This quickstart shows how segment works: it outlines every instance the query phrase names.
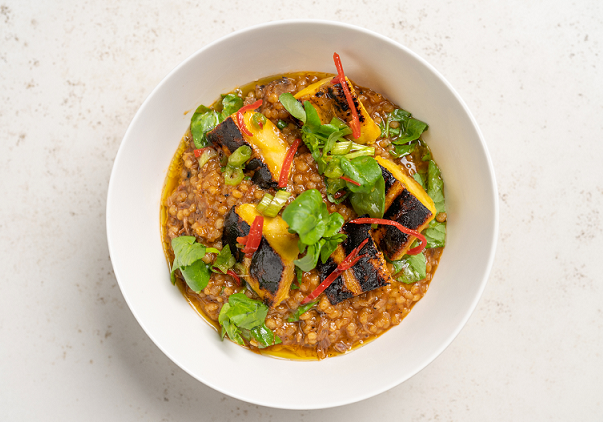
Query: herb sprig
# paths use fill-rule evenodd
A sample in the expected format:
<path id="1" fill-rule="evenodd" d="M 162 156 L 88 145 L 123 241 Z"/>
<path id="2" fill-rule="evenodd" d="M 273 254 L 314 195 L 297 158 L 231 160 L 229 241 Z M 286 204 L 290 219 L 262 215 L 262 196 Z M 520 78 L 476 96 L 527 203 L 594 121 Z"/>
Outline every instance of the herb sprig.
<path id="1" fill-rule="evenodd" d="M 192 116 L 190 125 L 194 143 L 196 148 L 199 149 L 206 147 L 209 143 L 206 136 L 207 132 L 212 130 L 229 116 L 239 110 L 243 105 L 243 99 L 235 94 L 222 95 L 221 107 L 223 111 L 219 112 L 202 105 L 200 105 Z"/>
<path id="2" fill-rule="evenodd" d="M 324 263 L 337 247 L 347 236 L 339 232 L 344 222 L 343 218 L 337 211 L 330 215 L 319 191 L 315 189 L 310 189 L 305 191 L 286 207 L 281 216 L 289 226 L 289 231 L 298 234 L 299 238 L 298 247 L 301 253 L 306 252 L 305 256 L 294 261 L 295 265 L 306 272 L 315 268 L 320 257 Z"/>
<path id="3" fill-rule="evenodd" d="M 207 253 L 220 253 L 220 251 L 214 248 L 209 248 L 197 242 L 195 236 L 181 236 L 172 239 L 171 243 L 175 258 L 172 265 L 171 274 L 172 283 L 175 283 L 175 271 L 179 269 L 188 286 L 197 294 L 206 287 L 211 274 L 210 265 L 205 263 L 203 259 Z"/>
<path id="4" fill-rule="evenodd" d="M 266 326 L 265 321 L 268 311 L 268 307 L 262 302 L 248 298 L 243 291 L 229 296 L 228 302 L 223 305 L 219 314 L 218 321 L 222 328 L 221 333 L 222 340 L 227 334 L 231 340 L 241 345 L 245 344 L 244 339 L 248 340 L 255 339 L 259 348 L 264 348 L 273 345 L 282 343 L 281 339 L 269 328 Z"/>
<path id="5" fill-rule="evenodd" d="M 349 197 L 350 201 L 356 212 L 360 215 L 368 213 L 372 217 L 378 218 L 383 217 L 385 197 L 385 186 L 379 165 L 373 157 L 375 153 L 375 148 L 359 144 L 344 138 L 352 133 L 351 129 L 341 120 L 335 117 L 327 124 L 322 124 L 319 115 L 311 102 L 307 101 L 302 104 L 289 93 L 284 93 L 279 98 L 282 105 L 290 114 L 304 123 L 302 127 L 302 138 L 317 163 L 319 173 L 326 177 L 327 191 L 327 198 L 334 203 L 339 203 Z M 336 199 L 335 194 L 345 189 L 349 192 Z M 343 175 L 357 183 L 351 183 L 340 179 Z M 313 255 L 317 257 L 318 251 L 313 249 Z"/>

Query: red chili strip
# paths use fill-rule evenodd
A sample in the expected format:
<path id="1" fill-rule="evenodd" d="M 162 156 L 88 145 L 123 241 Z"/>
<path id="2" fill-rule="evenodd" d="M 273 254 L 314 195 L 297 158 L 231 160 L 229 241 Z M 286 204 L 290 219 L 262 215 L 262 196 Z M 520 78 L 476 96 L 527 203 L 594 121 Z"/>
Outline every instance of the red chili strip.
<path id="1" fill-rule="evenodd" d="M 231 269 L 230 268 L 227 272 L 227 274 L 231 276 L 235 281 L 238 286 L 241 286 L 241 281 L 238 275 Z"/>
<path id="2" fill-rule="evenodd" d="M 339 80 L 338 81 L 341 85 L 348 103 L 350 109 L 352 113 L 352 123 L 351 125 L 353 136 L 357 140 L 361 134 L 361 130 L 359 116 L 348 86 L 342 66 L 341 62 L 340 57 L 336 52 L 333 56 L 334 62 L 337 70 L 338 76 L 335 78 Z"/>
<path id="3" fill-rule="evenodd" d="M 301 139 L 297 138 L 288 150 L 281 169 L 278 186 L 280 188 L 285 188 L 288 184 L 289 176 L 294 157 L 298 148 L 301 143 Z"/>
<path id="4" fill-rule="evenodd" d="M 206 148 L 196 149 L 193 152 L 195 156 L 195 157 L 199 158 L 203 152 L 212 147 L 204 147 Z"/>
<path id="5" fill-rule="evenodd" d="M 238 275 L 231 269 L 227 270 L 227 272 L 225 273 L 221 271 L 218 267 L 213 267 L 214 270 L 221 274 L 226 274 L 231 276 L 235 281 L 238 286 L 241 286 L 241 281 Z"/>
<path id="6" fill-rule="evenodd" d="M 407 251 L 407 254 L 412 255 L 416 255 L 422 252 L 425 248 L 427 242 L 425 237 L 420 233 L 415 230 L 410 229 L 395 221 L 385 219 L 371 218 L 356 218 L 358 219 L 351 220 L 350 223 L 359 224 L 378 224 L 389 225 L 394 226 L 404 233 L 405 233 L 418 239 L 421 243 L 420 245 Z"/>
<path id="7" fill-rule="evenodd" d="M 349 182 L 357 186 L 361 186 L 361 184 L 360 183 L 345 176 L 342 176 L 339 178 L 345 181 Z"/>
<path id="8" fill-rule="evenodd" d="M 369 239 L 367 238 L 347 256 L 327 278 L 313 291 L 307 296 L 302 300 L 301 305 L 306 304 L 315 299 L 327 288 L 345 271 L 350 268 L 358 262 L 365 255 L 357 256 L 359 252 L 367 243 Z"/>
<path id="9" fill-rule="evenodd" d="M 244 236 L 246 237 L 237 237 L 236 239 L 237 243 L 244 245 L 246 245 L 248 238 L 248 236 Z"/>
<path id="10" fill-rule="evenodd" d="M 254 136 L 248 129 L 245 124 L 243 116 L 246 111 L 254 110 L 258 108 L 262 105 L 263 101 L 260 99 L 253 103 L 245 106 L 238 110 L 236 115 L 237 121 L 239 128 L 245 135 L 250 136 Z"/>
<path id="11" fill-rule="evenodd" d="M 259 247 L 261 241 L 264 218 L 263 216 L 256 216 L 251 226 L 245 247 L 242 251 L 249 258 Z"/>

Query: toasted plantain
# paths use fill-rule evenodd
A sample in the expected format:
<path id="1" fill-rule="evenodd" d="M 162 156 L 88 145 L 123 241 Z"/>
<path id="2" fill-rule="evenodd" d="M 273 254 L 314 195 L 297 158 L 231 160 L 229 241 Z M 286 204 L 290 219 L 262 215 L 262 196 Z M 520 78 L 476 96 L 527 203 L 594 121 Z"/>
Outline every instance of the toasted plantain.
<path id="1" fill-rule="evenodd" d="M 329 77 L 321 80 L 305 88 L 293 96 L 302 102 L 310 101 L 315 107 L 323 124 L 330 123 L 333 117 L 337 117 L 343 120 L 349 125 L 352 119 L 352 113 L 340 83 L 332 84 L 333 77 Z M 359 100 L 351 82 L 346 76 L 346 81 L 360 120 L 361 130 L 361 136 L 353 141 L 363 144 L 370 144 L 374 143 L 381 133 L 379 126 L 375 123 Z"/>
<path id="2" fill-rule="evenodd" d="M 293 261 L 298 257 L 297 235 L 289 233 L 287 223 L 280 217 L 269 218 L 265 217 L 261 241 L 258 250 L 250 257 L 244 257 L 243 262 L 247 270 L 247 275 L 245 279 L 252 288 L 268 306 L 273 307 L 278 306 L 289 294 L 289 290 L 295 274 Z M 248 225 L 252 224 L 256 216 L 260 215 L 252 204 L 242 204 L 236 208 L 235 213 Z"/>

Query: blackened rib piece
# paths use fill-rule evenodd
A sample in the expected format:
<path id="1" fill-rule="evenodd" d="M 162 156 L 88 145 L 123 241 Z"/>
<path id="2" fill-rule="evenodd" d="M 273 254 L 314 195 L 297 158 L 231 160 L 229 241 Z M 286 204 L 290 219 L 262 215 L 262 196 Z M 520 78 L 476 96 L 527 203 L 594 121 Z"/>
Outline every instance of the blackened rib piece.
<path id="1" fill-rule="evenodd" d="M 377 249 L 371 234 L 371 224 L 354 224 L 348 223 L 343 226 L 342 230 L 348 237 L 339 247 L 327 263 L 319 267 L 319 274 L 322 281 L 335 269 L 337 265 L 367 238 L 369 239 L 365 246 L 360 250 L 358 255 L 365 255 L 350 269 L 346 271 L 331 284 L 324 292 L 332 305 L 344 300 L 389 284 L 392 280 L 391 275 L 386 267 L 386 263 L 381 252 Z"/>

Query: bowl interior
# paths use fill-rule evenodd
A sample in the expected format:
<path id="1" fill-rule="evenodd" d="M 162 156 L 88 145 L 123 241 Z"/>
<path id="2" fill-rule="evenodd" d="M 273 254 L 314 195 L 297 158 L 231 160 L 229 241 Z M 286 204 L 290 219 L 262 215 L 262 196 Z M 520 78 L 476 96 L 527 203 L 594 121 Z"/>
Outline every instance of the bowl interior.
<path id="1" fill-rule="evenodd" d="M 456 336 L 474 309 L 484 287 L 492 263 L 497 233 L 497 198 L 493 171 L 487 151 L 476 124 L 463 102 L 445 80 L 430 66 L 412 52 L 388 39 L 366 30 L 338 23 L 319 21 L 289 21 L 266 24 L 235 33 L 200 50 L 169 74 L 144 102 L 132 122 L 119 149 L 110 182 L 107 210 L 107 230 L 111 257 L 120 288 L 133 313 L 145 331 L 163 352 L 192 376 L 223 393 L 249 402 L 273 407 L 303 409 L 322 408 L 351 403 L 380 393 L 406 380 L 430 363 Z M 429 292 L 402 323 L 371 343 L 347 355 L 318 362 L 304 362 L 273 359 L 254 354 L 227 341 L 221 342 L 215 331 L 197 315 L 171 283 L 161 245 L 159 227 L 160 196 L 168 165 L 190 121 L 191 114 L 183 114 L 202 104 L 210 105 L 221 93 L 262 77 L 288 72 L 308 70 L 334 72 L 332 56 L 335 51 L 340 54 L 347 75 L 356 82 L 380 92 L 430 125 L 425 138 L 442 170 L 448 209 L 448 243 Z"/>

